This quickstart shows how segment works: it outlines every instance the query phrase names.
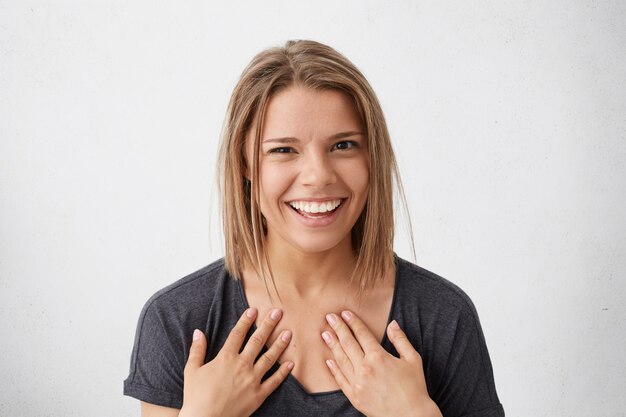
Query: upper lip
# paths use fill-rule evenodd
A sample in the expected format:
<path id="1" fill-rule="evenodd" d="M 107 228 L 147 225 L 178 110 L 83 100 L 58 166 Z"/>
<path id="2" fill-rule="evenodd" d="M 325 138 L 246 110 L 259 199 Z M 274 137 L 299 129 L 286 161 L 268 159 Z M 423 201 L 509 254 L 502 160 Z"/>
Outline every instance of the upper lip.
<path id="1" fill-rule="evenodd" d="M 324 197 L 322 198 L 300 198 L 288 200 L 287 203 L 296 202 L 296 201 L 315 202 L 325 202 L 339 200 L 343 200 L 347 197 Z"/>

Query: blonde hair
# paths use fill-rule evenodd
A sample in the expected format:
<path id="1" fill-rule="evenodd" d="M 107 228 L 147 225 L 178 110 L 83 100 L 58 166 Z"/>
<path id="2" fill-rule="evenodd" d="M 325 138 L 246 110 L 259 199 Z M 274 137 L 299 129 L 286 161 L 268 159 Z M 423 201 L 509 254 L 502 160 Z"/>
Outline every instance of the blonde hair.
<path id="1" fill-rule="evenodd" d="M 349 60 L 329 46 L 311 40 L 290 40 L 284 46 L 267 49 L 255 56 L 243 72 L 232 94 L 225 119 L 220 147 L 219 166 L 221 208 L 225 242 L 225 263 L 227 271 L 236 279 L 241 278 L 244 265 L 251 265 L 263 279 L 269 295 L 267 274 L 276 288 L 265 244 L 264 220 L 259 207 L 259 161 L 260 138 L 266 106 L 272 95 L 293 85 L 298 85 L 314 89 L 329 89 L 341 91 L 352 100 L 365 130 L 369 157 L 369 188 L 366 206 L 352 229 L 352 245 L 357 261 L 350 280 L 359 279 L 359 294 L 384 276 L 393 263 L 394 218 L 392 177 L 394 177 L 405 209 L 406 203 L 384 116 L 376 95 L 363 75 Z M 246 161 L 245 143 L 249 133 L 254 142 L 252 160 Z"/>

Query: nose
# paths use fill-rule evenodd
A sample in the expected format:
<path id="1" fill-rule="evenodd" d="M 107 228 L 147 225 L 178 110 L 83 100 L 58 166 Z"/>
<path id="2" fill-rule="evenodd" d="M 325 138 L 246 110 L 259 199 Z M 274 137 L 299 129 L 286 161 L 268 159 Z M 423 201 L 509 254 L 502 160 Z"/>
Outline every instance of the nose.
<path id="1" fill-rule="evenodd" d="M 332 184 L 336 181 L 336 174 L 330 157 L 324 154 L 318 153 L 311 153 L 304 158 L 301 162 L 301 178 L 303 185 L 306 185 L 316 187 L 323 187 Z"/>

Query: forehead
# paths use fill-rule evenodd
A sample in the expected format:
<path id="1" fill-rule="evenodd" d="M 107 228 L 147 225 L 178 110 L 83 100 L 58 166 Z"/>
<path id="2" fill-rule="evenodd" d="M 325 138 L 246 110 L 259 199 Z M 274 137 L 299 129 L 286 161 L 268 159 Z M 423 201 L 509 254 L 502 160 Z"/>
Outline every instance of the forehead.
<path id="1" fill-rule="evenodd" d="M 314 139 L 335 134 L 341 131 L 351 130 L 362 131 L 362 125 L 352 99 L 347 95 L 337 90 L 316 90 L 301 86 L 292 86 L 273 95 L 267 103 L 261 136 L 262 139 L 272 137 L 292 136 L 302 140 Z"/>

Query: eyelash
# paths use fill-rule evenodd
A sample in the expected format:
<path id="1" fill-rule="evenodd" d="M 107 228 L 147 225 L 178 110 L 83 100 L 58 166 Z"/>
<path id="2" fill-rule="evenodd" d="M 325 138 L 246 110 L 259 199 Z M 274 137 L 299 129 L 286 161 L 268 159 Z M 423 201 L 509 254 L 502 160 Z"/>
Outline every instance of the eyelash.
<path id="1" fill-rule="evenodd" d="M 269 150 L 268 152 L 269 154 L 276 153 L 276 154 L 289 153 L 293 149 L 289 147 L 280 147 L 278 148 L 274 148 Z M 284 152 L 284 150 L 290 151 L 288 152 Z"/>
<path id="2" fill-rule="evenodd" d="M 347 148 L 343 148 L 343 150 L 347 150 L 355 148 L 358 148 L 359 144 L 357 142 L 353 141 L 340 141 L 342 142 L 338 142 L 332 147 L 335 148 L 340 144 L 347 144 L 351 145 Z"/>
<path id="3" fill-rule="evenodd" d="M 354 141 L 341 141 L 336 143 L 335 143 L 332 148 L 334 149 L 341 150 L 348 150 L 359 147 L 358 143 Z M 268 153 L 271 154 L 279 154 L 292 153 L 293 149 L 294 148 L 288 147 L 277 147 L 279 148 L 274 148 L 269 150 Z M 346 148 L 337 148 L 337 146 L 342 144 L 346 144 L 350 145 Z"/>

